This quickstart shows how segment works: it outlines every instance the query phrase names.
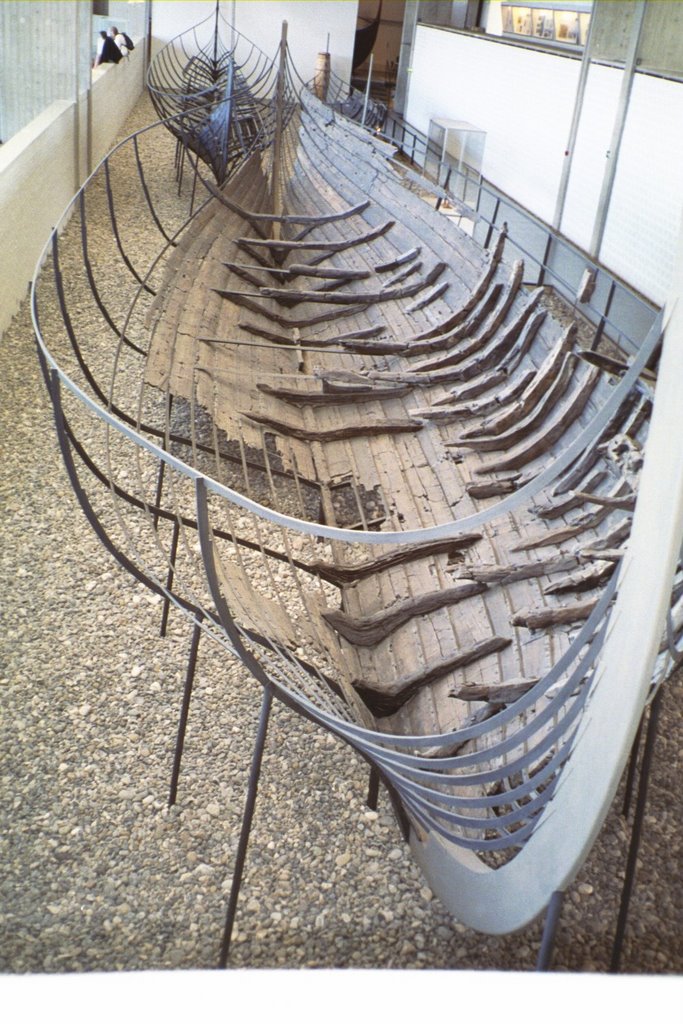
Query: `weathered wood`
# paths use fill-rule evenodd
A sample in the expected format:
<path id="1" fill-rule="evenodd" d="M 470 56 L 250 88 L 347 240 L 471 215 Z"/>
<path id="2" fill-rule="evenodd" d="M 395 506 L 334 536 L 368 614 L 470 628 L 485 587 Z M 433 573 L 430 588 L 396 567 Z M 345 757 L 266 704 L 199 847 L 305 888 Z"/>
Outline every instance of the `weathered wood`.
<path id="1" fill-rule="evenodd" d="M 386 281 L 385 286 L 387 287 L 391 287 L 400 283 L 419 271 L 422 267 L 422 261 L 419 260 L 403 269 Z"/>
<path id="2" fill-rule="evenodd" d="M 542 504 L 535 505 L 531 510 L 538 517 L 549 520 L 561 517 L 584 503 L 584 499 L 580 497 L 581 491 L 570 491 L 563 498 L 555 500 L 549 499 Z M 605 481 L 608 476 L 606 469 L 600 468 L 587 476 L 583 482 L 584 488 L 595 488 Z"/>
<path id="3" fill-rule="evenodd" d="M 611 357 L 599 352 L 583 349 L 578 350 L 579 357 L 583 360 L 598 368 L 616 376 L 622 376 L 629 370 L 629 364 Z M 650 385 L 656 384 L 657 378 L 657 374 L 653 371 L 646 368 L 639 375 L 640 379 Z"/>
<path id="4" fill-rule="evenodd" d="M 482 499 L 510 494 L 514 492 L 518 486 L 516 482 L 518 475 L 507 478 L 483 483 L 469 482 L 466 486 L 466 490 L 469 496 L 476 499 Z"/>
<path id="5" fill-rule="evenodd" d="M 543 588 L 544 595 L 561 594 L 572 592 L 580 592 L 602 586 L 612 574 L 615 568 L 614 561 L 596 561 L 593 565 L 585 566 L 570 574 L 561 580 L 552 583 Z"/>
<path id="6" fill-rule="evenodd" d="M 521 626 L 531 629 L 543 629 L 558 625 L 570 624 L 587 619 L 597 604 L 597 599 L 554 608 L 532 609 L 521 611 L 512 618 L 512 625 Z"/>
<path id="7" fill-rule="evenodd" d="M 496 654 L 510 645 L 511 639 L 502 637 L 492 637 L 466 648 L 453 657 L 436 663 L 419 672 L 390 680 L 383 679 L 379 681 L 360 679 L 353 680 L 353 687 L 376 717 L 380 718 L 393 714 L 421 689 L 450 673 L 492 654 Z"/>
<path id="8" fill-rule="evenodd" d="M 331 268 L 313 267 L 306 264 L 292 264 L 285 268 L 265 267 L 258 265 L 238 263 L 234 261 L 223 261 L 223 265 L 252 283 L 260 287 L 265 286 L 262 278 L 257 277 L 253 271 L 265 271 L 271 276 L 279 280 L 294 280 L 300 276 L 311 277 L 328 281 L 344 283 L 353 280 L 364 280 L 372 276 L 369 270 L 329 267 Z"/>
<path id="9" fill-rule="evenodd" d="M 564 395 L 569 385 L 575 360 L 572 354 L 564 355 L 560 373 L 542 395 L 541 400 L 524 416 L 522 399 L 518 404 L 519 412 L 519 420 L 516 425 L 500 433 L 486 434 L 464 440 L 462 435 L 456 440 L 464 447 L 480 451 L 490 451 L 507 450 L 521 441 L 533 431 L 540 427 L 554 409 L 560 397 Z M 509 412 L 503 421 L 507 423 L 515 422 L 514 416 Z M 534 380 L 529 387 L 534 387 Z"/>
<path id="10" fill-rule="evenodd" d="M 445 405 L 439 401 L 430 409 L 422 409 L 416 410 L 415 414 L 427 419 L 432 419 L 444 424 L 455 422 L 461 422 L 466 417 L 479 414 L 479 405 L 486 412 L 495 407 L 513 400 L 526 388 L 535 375 L 535 370 L 529 369 L 506 388 L 496 392 L 495 396 L 486 400 L 466 402 L 461 402 L 454 405 Z M 509 378 L 505 371 L 500 371 L 496 374 L 490 374 L 488 381 L 483 382 L 482 391 L 489 390 L 490 387 L 507 382 Z M 472 389 L 472 396 L 477 394 L 476 389 Z"/>
<path id="11" fill-rule="evenodd" d="M 478 533 L 467 533 L 454 538 L 401 546 L 389 553 L 355 565 L 344 566 L 338 564 L 334 565 L 323 561 L 315 561 L 307 564 L 308 571 L 325 573 L 323 577 L 339 585 L 351 584 L 368 577 L 411 562 L 441 554 L 453 555 L 457 552 L 469 547 L 481 539 L 482 535 Z"/>
<path id="12" fill-rule="evenodd" d="M 355 246 L 366 244 L 384 235 L 395 225 L 395 221 L 389 220 L 363 234 L 358 235 L 350 239 L 346 239 L 335 242 L 329 241 L 297 241 L 281 239 L 271 239 L 240 237 L 235 240 L 237 245 L 253 247 L 263 247 L 274 253 L 280 253 L 284 256 L 291 251 L 314 250 L 331 253 L 344 251 Z"/>
<path id="13" fill-rule="evenodd" d="M 636 392 L 632 390 L 626 399 L 610 418 L 607 424 L 584 453 L 575 460 L 559 478 L 552 490 L 553 495 L 561 495 L 575 488 L 599 460 L 601 447 L 619 431 L 631 413 L 636 401 Z"/>
<path id="14" fill-rule="evenodd" d="M 350 306 L 344 306 L 333 310 L 302 318 L 288 318 L 268 308 L 257 302 L 251 297 L 241 292 L 214 288 L 212 290 L 224 298 L 236 304 L 260 315 L 269 320 L 288 328 L 297 328 L 308 327 L 331 320 L 355 315 L 366 310 L 368 305 L 362 304 Z"/>
<path id="15" fill-rule="evenodd" d="M 516 261 L 509 281 L 501 290 L 497 301 L 486 321 L 476 335 L 471 340 L 469 344 L 451 351 L 447 354 L 433 359 L 427 359 L 411 368 L 416 372 L 430 372 L 465 361 L 481 349 L 501 324 L 513 302 L 523 274 L 523 261 Z"/>
<path id="16" fill-rule="evenodd" d="M 566 371 L 567 362 L 565 357 L 572 345 L 576 332 L 576 326 L 572 323 L 566 329 L 519 398 L 513 405 L 502 409 L 492 417 L 483 420 L 479 426 L 462 433 L 461 439 L 479 438 L 488 435 L 501 435 L 510 427 L 519 424 L 547 394 L 562 373 Z"/>
<path id="17" fill-rule="evenodd" d="M 292 277 L 302 276 L 313 277 L 323 279 L 338 279 L 343 281 L 350 280 L 363 280 L 368 278 L 372 275 L 369 270 L 362 269 L 331 267 L 323 268 L 304 263 L 300 264 L 292 263 L 283 271 Z"/>
<path id="18" fill-rule="evenodd" d="M 308 291 L 264 286 L 260 287 L 260 296 L 277 299 L 286 299 L 288 305 L 293 305 L 304 302 L 348 304 L 361 302 L 367 305 L 384 301 L 401 299 L 412 296 L 437 280 L 446 268 L 445 263 L 437 263 L 425 276 L 418 281 L 406 286 L 391 288 L 387 287 L 371 292 L 354 292 L 344 293 L 336 292 L 331 295 L 318 291 Z"/>
<path id="19" fill-rule="evenodd" d="M 393 399 L 405 397 L 413 389 L 409 386 L 391 386 L 381 387 L 369 385 L 361 386 L 332 387 L 322 391 L 305 391 L 301 389 L 291 389 L 274 387 L 261 382 L 257 382 L 256 388 L 264 394 L 271 396 L 287 403 L 298 407 L 336 405 L 343 403 L 353 403 L 373 401 L 380 401 L 388 398 Z"/>
<path id="20" fill-rule="evenodd" d="M 406 309 L 406 313 L 412 314 L 424 308 L 443 295 L 450 286 L 448 282 L 443 282 L 431 288 L 428 293 L 409 305 Z"/>
<path id="21" fill-rule="evenodd" d="M 558 544 L 564 541 L 578 536 L 588 529 L 593 529 L 609 516 L 610 510 L 602 507 L 598 512 L 583 517 L 576 523 L 550 531 L 544 535 L 532 536 L 512 547 L 511 551 L 531 550 L 538 547 Z M 591 548 L 598 552 L 603 548 L 608 549 L 618 545 L 630 535 L 631 517 L 626 517 L 616 527 L 605 536 L 592 542 Z"/>
<path id="22" fill-rule="evenodd" d="M 581 491 L 576 491 L 575 496 L 584 502 L 596 504 L 612 508 L 620 509 L 626 511 L 634 511 L 636 502 L 636 495 L 631 495 L 627 497 L 621 497 L 605 495 L 600 495 L 593 493 Z"/>
<path id="23" fill-rule="evenodd" d="M 503 565 L 496 564 L 470 565 L 459 570 L 458 579 L 470 579 L 491 586 L 496 585 L 505 586 L 523 580 L 532 579 L 561 572 L 569 572 L 581 566 L 581 557 L 577 554 L 555 557 L 537 562 L 531 562 Z"/>
<path id="24" fill-rule="evenodd" d="M 337 343 L 348 340 L 355 339 L 359 339 L 375 337 L 387 332 L 386 324 L 380 323 L 364 328 L 359 328 L 333 336 L 329 340 L 333 343 Z"/>
<path id="25" fill-rule="evenodd" d="M 425 352 L 437 352 L 452 349 L 458 341 L 462 341 L 471 335 L 480 327 L 495 305 L 503 291 L 503 284 L 499 282 L 493 282 L 481 301 L 469 315 L 465 322 L 459 326 L 448 331 L 436 334 L 431 334 L 426 339 L 421 334 L 413 335 L 409 340 L 412 346 L 412 350 L 416 355 Z"/>
<path id="26" fill-rule="evenodd" d="M 483 374 L 488 378 L 490 371 L 497 368 L 503 370 L 509 378 L 517 368 L 529 350 L 541 324 L 547 315 L 545 311 L 534 311 L 540 296 L 541 289 L 537 289 L 529 297 L 523 308 L 509 326 L 488 346 L 467 363 L 463 368 L 462 377 L 463 381 L 469 381 Z"/>
<path id="27" fill-rule="evenodd" d="M 519 446 L 510 455 L 495 462 L 487 463 L 475 469 L 475 473 L 480 475 L 520 468 L 550 448 L 562 435 L 567 428 L 582 412 L 594 387 L 599 370 L 592 370 L 589 376 L 584 380 L 560 414 L 541 434 L 533 437 L 526 443 Z"/>
<path id="28" fill-rule="evenodd" d="M 363 213 L 370 205 L 369 198 L 340 212 L 321 216 L 282 214 L 268 214 L 251 210 L 246 210 L 233 200 L 222 190 L 218 188 L 207 178 L 204 183 L 208 190 L 225 206 L 244 220 L 253 225 L 271 224 L 319 226 L 348 219 L 353 216 Z"/>
<path id="29" fill-rule="evenodd" d="M 458 603 L 472 596 L 482 593 L 486 588 L 483 584 L 469 582 L 450 588 L 397 602 L 391 607 L 361 619 L 356 619 L 341 610 L 323 612 L 324 619 L 345 639 L 351 643 L 363 647 L 376 645 L 385 639 L 401 626 L 412 619 Z"/>
<path id="30" fill-rule="evenodd" d="M 508 704 L 512 703 L 531 689 L 539 682 L 539 677 L 507 679 L 501 682 L 495 682 L 469 685 L 453 691 L 448 695 L 464 701 L 482 701 L 500 704 Z"/>
<path id="31" fill-rule="evenodd" d="M 284 423 L 267 416 L 256 413 L 245 413 L 241 413 L 246 418 L 284 436 L 310 442 L 318 442 L 322 443 L 357 437 L 371 437 L 386 434 L 415 433 L 421 429 L 421 425 L 410 419 L 396 420 L 385 419 L 379 420 L 366 420 L 362 423 L 343 426 L 326 430 L 310 430 Z"/>
<path id="32" fill-rule="evenodd" d="M 375 271 L 381 273 L 394 270 L 415 259 L 421 253 L 421 246 L 416 246 L 405 252 L 391 261 L 375 265 Z"/>
<path id="33" fill-rule="evenodd" d="M 499 233 L 495 247 L 485 268 L 479 279 L 474 286 L 466 301 L 452 314 L 444 321 L 437 326 L 415 336 L 416 341 L 445 334 L 460 325 L 479 302 L 486 292 L 501 259 L 507 234 L 507 228 L 505 225 Z"/>

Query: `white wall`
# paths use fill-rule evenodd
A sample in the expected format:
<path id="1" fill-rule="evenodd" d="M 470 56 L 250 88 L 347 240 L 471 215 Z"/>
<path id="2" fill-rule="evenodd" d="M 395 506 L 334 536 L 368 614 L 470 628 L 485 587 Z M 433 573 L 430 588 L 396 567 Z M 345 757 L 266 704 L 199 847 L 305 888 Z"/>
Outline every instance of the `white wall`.
<path id="1" fill-rule="evenodd" d="M 305 81 L 312 79 L 318 52 L 324 52 L 329 32 L 332 71 L 348 81 L 350 74 L 358 6 L 357 0 L 331 3 L 317 0 L 291 0 L 285 3 L 274 0 L 237 0 L 234 4 L 223 2 L 221 6 L 221 13 L 228 22 L 234 21 L 236 29 L 269 56 L 275 56 L 280 40 L 283 20 L 288 21 L 288 43 L 293 62 L 301 78 Z M 215 11 L 215 3 L 211 0 L 152 0 L 152 17 L 153 53 L 180 33 L 190 28 Z"/>
<path id="2" fill-rule="evenodd" d="M 580 125 L 575 144 L 561 227 L 562 232 L 579 246 L 587 250 L 590 244 L 596 212 L 606 166 L 606 155 L 610 147 L 622 78 L 622 74 L 609 67 L 592 65 L 588 75 Z"/>
<path id="3" fill-rule="evenodd" d="M 406 120 L 427 133 L 430 118 L 445 117 L 469 121 L 487 133 L 482 173 L 492 184 L 549 223 L 553 221 L 581 61 L 466 34 L 418 26 L 409 85 Z M 637 73 L 634 81 L 599 260 L 654 302 L 662 304 L 669 284 L 678 223 L 683 207 L 683 83 Z M 583 249 L 590 244 L 609 152 L 623 73 L 619 68 L 592 65 L 589 73 L 561 227 L 563 233 Z"/>
<path id="4" fill-rule="evenodd" d="M 637 74 L 632 92 L 628 119 L 622 143 L 601 254 L 602 260 L 618 274 L 631 281 L 636 277 L 641 290 L 659 304 L 663 303 L 670 285 L 683 206 L 683 83 Z"/>
<path id="5" fill-rule="evenodd" d="M 74 193 L 74 102 L 56 101 L 0 149 L 0 332 L 6 328 L 26 293 L 29 283 L 33 276 L 36 262 L 53 226 Z"/>
<path id="6" fill-rule="evenodd" d="M 546 220 L 552 219 L 573 108 L 573 101 L 580 68 L 579 62 L 547 54 L 499 44 L 491 41 L 418 25 L 412 62 L 406 117 L 408 122 L 427 133 L 431 117 L 444 117 L 465 120 L 487 132 L 482 173 L 498 187 Z"/>
<path id="7" fill-rule="evenodd" d="M 48 237 L 76 190 L 75 101 L 60 100 L 51 105 L 0 148 L 0 335 L 5 330 L 26 294 L 29 281 L 33 278 L 36 263 Z M 93 166 L 110 150 L 130 111 L 139 97 L 143 88 L 144 46 L 138 44 L 129 59 L 117 65 L 106 65 L 94 71 L 92 91 L 92 144 Z M 80 104 L 81 177 L 85 175 L 85 95 Z"/>
<path id="8" fill-rule="evenodd" d="M 128 57 L 117 64 L 104 64 L 93 70 L 92 79 L 92 148 L 93 168 L 104 157 L 111 148 L 113 140 L 124 128 L 127 117 L 139 98 L 144 88 L 144 42 L 132 36 L 135 48 Z"/>

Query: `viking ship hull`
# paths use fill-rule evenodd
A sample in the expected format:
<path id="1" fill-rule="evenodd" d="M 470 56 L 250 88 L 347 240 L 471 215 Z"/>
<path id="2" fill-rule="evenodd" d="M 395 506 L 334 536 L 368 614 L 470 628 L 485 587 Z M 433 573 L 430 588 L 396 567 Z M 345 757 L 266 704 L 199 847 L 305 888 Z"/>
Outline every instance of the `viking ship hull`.
<path id="1" fill-rule="evenodd" d="M 203 122 L 174 115 L 191 154 L 198 154 L 190 213 L 163 230 L 149 268 L 130 275 L 128 313 L 91 357 L 81 351 L 53 240 L 52 260 L 66 333 L 52 341 L 38 329 L 56 403 L 64 387 L 75 392 L 112 439 L 108 467 L 99 467 L 129 543 L 116 549 L 121 560 L 243 660 L 270 693 L 345 739 L 385 782 L 407 838 L 435 891 L 459 919 L 486 932 L 511 931 L 533 919 L 577 871 L 609 805 L 645 702 L 674 662 L 661 636 L 668 615 L 672 637 L 678 633 L 678 594 L 670 590 L 680 542 L 680 496 L 672 522 L 658 539 L 659 602 L 639 625 L 646 637 L 632 685 L 619 677 L 642 595 L 628 559 L 641 557 L 656 502 L 654 469 L 642 513 L 638 492 L 654 396 L 653 375 L 643 372 L 660 339 L 660 322 L 630 365 L 616 368 L 584 356 L 586 326 L 547 308 L 544 291 L 527 283 L 523 261 L 509 257 L 505 230 L 485 249 L 416 194 L 389 145 L 336 115 L 310 91 L 296 89 L 282 47 L 274 78 L 267 142 L 241 148 L 228 174 L 188 138 Z M 229 104 L 212 102 L 205 118 L 230 117 Z"/>

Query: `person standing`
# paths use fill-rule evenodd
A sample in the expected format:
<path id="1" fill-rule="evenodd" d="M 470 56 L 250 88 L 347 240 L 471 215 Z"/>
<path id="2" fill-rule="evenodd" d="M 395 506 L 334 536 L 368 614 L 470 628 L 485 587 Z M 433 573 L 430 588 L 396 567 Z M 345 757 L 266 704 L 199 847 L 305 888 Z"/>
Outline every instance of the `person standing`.
<path id="1" fill-rule="evenodd" d="M 97 52 L 93 66 L 96 67 L 104 63 L 113 63 L 117 64 L 122 58 L 122 54 L 112 38 L 108 35 L 106 31 L 102 30 L 98 42 Z"/>
<path id="2" fill-rule="evenodd" d="M 110 30 L 110 36 L 119 50 L 122 57 L 129 57 L 129 49 L 127 45 L 126 39 L 123 33 L 119 32 L 118 27 L 112 26 Z"/>

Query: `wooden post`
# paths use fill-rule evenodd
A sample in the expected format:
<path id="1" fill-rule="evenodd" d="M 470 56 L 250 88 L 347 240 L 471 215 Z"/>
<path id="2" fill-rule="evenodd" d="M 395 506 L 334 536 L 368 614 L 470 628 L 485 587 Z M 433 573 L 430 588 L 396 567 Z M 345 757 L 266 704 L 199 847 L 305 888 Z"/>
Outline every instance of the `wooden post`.
<path id="1" fill-rule="evenodd" d="M 281 167 L 282 161 L 282 136 L 284 116 L 284 87 L 286 60 L 287 32 L 287 21 L 283 21 L 280 48 L 280 59 L 276 91 L 276 114 L 273 150 L 272 181 L 271 185 L 272 189 L 273 213 L 277 216 L 281 216 L 283 207 Z M 273 221 L 273 238 L 279 240 L 281 236 L 281 224 L 277 221 Z"/>
<path id="2" fill-rule="evenodd" d="M 361 125 L 365 128 L 365 123 L 370 94 L 372 74 L 373 67 L 374 53 L 370 53 L 370 58 L 367 83 L 362 114 Z"/>

